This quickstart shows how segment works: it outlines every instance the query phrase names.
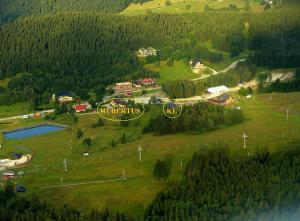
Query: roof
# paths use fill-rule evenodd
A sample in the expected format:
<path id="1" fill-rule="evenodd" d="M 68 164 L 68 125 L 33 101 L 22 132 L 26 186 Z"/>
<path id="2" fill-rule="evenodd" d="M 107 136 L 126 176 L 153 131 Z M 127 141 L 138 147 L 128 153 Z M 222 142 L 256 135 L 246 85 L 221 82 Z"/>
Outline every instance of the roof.
<path id="1" fill-rule="evenodd" d="M 71 96 L 73 95 L 69 92 L 65 91 L 62 91 L 58 93 L 58 97 L 65 96 Z"/>
<path id="2" fill-rule="evenodd" d="M 147 50 L 157 50 L 152 47 L 148 47 Z"/>
<path id="3" fill-rule="evenodd" d="M 129 82 L 122 82 L 120 83 L 116 83 L 117 86 L 127 85 L 131 84 L 130 85 L 133 83 Z"/>
<path id="4" fill-rule="evenodd" d="M 206 90 L 210 93 L 221 93 L 225 92 L 229 90 L 229 88 L 223 85 L 221 86 L 209 88 Z"/>
<path id="5" fill-rule="evenodd" d="M 215 102 L 222 103 L 226 102 L 230 97 L 231 96 L 227 94 L 223 94 L 221 95 L 216 97 L 211 99 L 211 100 Z"/>
<path id="6" fill-rule="evenodd" d="M 77 110 L 81 110 L 79 111 L 85 110 L 89 107 L 88 106 L 87 104 L 80 104 L 78 105 L 74 105 L 74 109 Z"/>
<path id="7" fill-rule="evenodd" d="M 142 83 L 153 83 L 156 81 L 154 79 L 150 78 L 145 78 L 139 81 Z"/>
<path id="8" fill-rule="evenodd" d="M 114 103 L 120 105 L 118 104 L 122 105 L 126 105 L 127 103 L 125 100 L 121 99 L 114 99 L 113 101 Z"/>
<path id="9" fill-rule="evenodd" d="M 194 59 L 190 61 L 190 65 L 193 67 L 198 63 L 202 64 L 201 63 L 201 61 L 197 59 Z"/>

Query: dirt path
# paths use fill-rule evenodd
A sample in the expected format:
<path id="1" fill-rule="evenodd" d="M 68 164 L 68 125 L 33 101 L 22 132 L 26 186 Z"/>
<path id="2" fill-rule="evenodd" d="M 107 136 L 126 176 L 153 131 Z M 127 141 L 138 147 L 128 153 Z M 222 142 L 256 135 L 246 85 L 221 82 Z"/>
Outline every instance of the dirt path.
<path id="1" fill-rule="evenodd" d="M 64 187 L 78 186 L 81 185 L 94 184 L 109 183 L 119 181 L 127 180 L 127 178 L 125 177 L 121 178 L 120 178 L 105 180 L 92 181 L 86 182 L 81 182 L 77 183 L 65 184 L 49 186 L 43 186 L 39 188 L 43 189 L 48 189 Z"/>

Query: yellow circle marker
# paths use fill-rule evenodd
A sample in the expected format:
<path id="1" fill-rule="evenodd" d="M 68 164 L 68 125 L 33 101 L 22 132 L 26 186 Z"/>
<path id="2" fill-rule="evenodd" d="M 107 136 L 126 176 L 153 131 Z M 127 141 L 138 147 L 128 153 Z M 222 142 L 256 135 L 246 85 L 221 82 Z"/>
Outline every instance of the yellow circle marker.
<path id="1" fill-rule="evenodd" d="M 181 115 L 183 108 L 181 104 L 175 104 L 175 103 L 171 101 L 172 102 L 164 103 L 163 108 L 163 112 L 166 117 L 173 119 L 177 118 Z M 173 105 L 170 107 L 166 107 L 166 105 L 170 105 L 169 104 Z"/>
<path id="2" fill-rule="evenodd" d="M 99 116 L 107 120 L 116 122 L 127 121 L 131 121 L 139 118 L 144 114 L 145 110 L 145 109 L 144 105 L 140 104 L 140 103 L 136 105 L 141 107 L 129 108 L 128 108 L 122 105 L 121 107 L 117 105 L 114 108 L 113 106 L 110 108 L 103 106 L 106 104 L 108 104 L 112 102 L 110 101 L 117 100 L 126 100 L 128 99 L 116 98 L 118 99 L 114 98 L 113 99 L 109 99 L 100 103 L 97 107 L 97 112 Z M 124 113 L 132 115 L 129 119 L 121 119 L 117 118 L 118 117 L 122 115 Z M 115 117 L 116 117 L 116 118 L 112 118 Z"/>

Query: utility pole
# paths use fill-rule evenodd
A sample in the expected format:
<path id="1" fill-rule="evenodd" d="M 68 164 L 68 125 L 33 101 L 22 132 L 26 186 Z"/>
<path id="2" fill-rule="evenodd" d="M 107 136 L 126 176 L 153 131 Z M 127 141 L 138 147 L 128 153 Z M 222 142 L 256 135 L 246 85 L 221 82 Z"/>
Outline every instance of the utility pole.
<path id="1" fill-rule="evenodd" d="M 243 137 L 244 143 L 244 144 L 243 148 L 246 149 L 246 138 L 248 137 L 244 131 Z"/>
<path id="2" fill-rule="evenodd" d="M 124 168 L 123 170 L 123 177 L 125 178 L 126 177 L 125 170 Z"/>
<path id="3" fill-rule="evenodd" d="M 139 144 L 138 148 L 139 156 L 139 161 L 142 161 L 142 150 L 143 150 Z"/>
<path id="4" fill-rule="evenodd" d="M 64 159 L 63 164 L 64 162 L 64 169 L 66 173 L 67 171 L 67 162 L 65 158 Z"/>
<path id="5" fill-rule="evenodd" d="M 288 120 L 289 116 L 289 109 L 287 109 L 286 112 L 286 120 Z"/>

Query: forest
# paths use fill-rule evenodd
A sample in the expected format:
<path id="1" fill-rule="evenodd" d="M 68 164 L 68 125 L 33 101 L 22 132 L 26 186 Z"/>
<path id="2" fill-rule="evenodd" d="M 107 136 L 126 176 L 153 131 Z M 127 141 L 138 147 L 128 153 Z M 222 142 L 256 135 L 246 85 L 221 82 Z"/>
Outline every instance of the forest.
<path id="1" fill-rule="evenodd" d="M 227 51 L 235 56 L 248 48 L 254 51 L 254 55 L 250 57 L 254 65 L 289 67 L 299 66 L 300 16 L 297 10 L 287 9 L 254 14 L 227 12 L 218 13 L 214 12 L 187 14 L 151 14 L 144 16 L 123 16 L 110 14 L 92 13 L 58 13 L 49 15 L 26 17 L 0 27 L 0 79 L 9 78 L 13 81 L 20 81 L 18 73 L 25 73 L 27 84 L 36 96 L 36 103 L 43 103 L 50 94 L 57 93 L 57 90 L 73 90 L 81 95 L 106 86 L 117 81 L 127 80 L 140 75 L 152 75 L 144 70 L 135 55 L 135 51 L 142 46 L 151 46 L 157 48 L 161 51 L 161 59 L 189 60 L 201 55 L 199 51 L 200 45 L 210 40 L 214 48 L 221 51 Z M 3 87 L 0 91 L 0 100 L 9 100 L 8 104 L 20 101 L 16 97 L 28 98 L 25 91 L 12 87 Z M 221 55 L 208 53 L 206 49 L 202 47 L 202 55 L 213 61 L 222 59 Z M 49 83 L 41 88 L 36 82 L 36 74 L 40 80 Z M 268 58 L 265 62 L 255 59 L 261 55 Z M 51 80 L 54 75 L 55 81 Z"/>
<path id="2" fill-rule="evenodd" d="M 145 220 L 149 221 L 160 220 L 170 221 L 179 220 L 197 220 L 218 221 L 235 220 L 264 221 L 269 220 L 276 221 L 283 220 L 296 221 L 299 219 L 300 203 L 300 197 L 299 193 L 300 183 L 300 149 L 299 142 L 285 144 L 281 152 L 271 153 L 264 147 L 258 147 L 256 153 L 237 159 L 232 157 L 227 151 L 228 147 L 220 147 L 206 151 L 202 151 L 195 153 L 192 159 L 188 164 L 181 182 L 168 187 L 159 192 L 153 202 L 148 208 L 145 214 Z"/>
<path id="3" fill-rule="evenodd" d="M 39 15 L 51 14 L 59 12 L 91 12 L 114 13 L 119 12 L 123 10 L 131 3 L 143 3 L 149 0 L 58 0 L 60 1 L 54 0 L 41 1 L 39 0 L 0 0 L 0 24 L 12 21 L 22 16 Z"/>
<path id="4" fill-rule="evenodd" d="M 143 133 L 147 133 L 152 132 L 156 135 L 174 134 L 180 132 L 194 132 L 201 133 L 218 129 L 221 125 L 227 125 L 227 126 L 239 123 L 244 120 L 243 112 L 241 110 L 233 109 L 228 108 L 225 110 L 224 106 L 217 105 L 206 102 L 202 102 L 196 104 L 192 106 L 184 106 L 182 112 L 181 116 L 179 118 L 171 119 L 162 114 L 156 117 L 152 117 L 147 125 L 143 129 Z"/>
<path id="5" fill-rule="evenodd" d="M 29 199 L 18 196 L 15 192 L 15 188 L 13 184 L 8 182 L 6 183 L 4 188 L 0 190 L 0 219 L 7 221 L 39 221 L 43 220 L 60 221 L 133 221 L 133 219 L 122 214 L 118 212 L 114 213 L 106 209 L 102 211 L 91 210 L 88 214 L 84 214 L 79 211 L 70 208 L 66 205 L 60 208 L 56 208 L 46 203 L 39 200 L 37 196 L 33 196 Z"/>

